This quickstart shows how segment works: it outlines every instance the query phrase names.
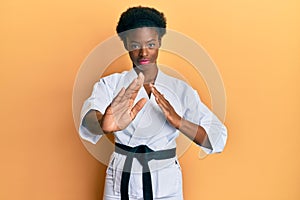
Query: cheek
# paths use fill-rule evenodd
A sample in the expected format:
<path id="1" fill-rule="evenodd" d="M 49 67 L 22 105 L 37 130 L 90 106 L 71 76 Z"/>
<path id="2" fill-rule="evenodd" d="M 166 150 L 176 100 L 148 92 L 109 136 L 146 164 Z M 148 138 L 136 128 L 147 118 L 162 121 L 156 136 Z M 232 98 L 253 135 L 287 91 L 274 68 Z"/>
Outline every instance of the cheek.
<path id="1" fill-rule="evenodd" d="M 136 60 L 138 56 L 138 53 L 134 51 L 131 51 L 130 50 L 129 55 L 131 59 L 132 60 Z"/>
<path id="2" fill-rule="evenodd" d="M 156 60 L 158 56 L 158 49 L 157 49 L 153 51 L 151 55 L 153 56 L 151 56 L 153 60 Z"/>

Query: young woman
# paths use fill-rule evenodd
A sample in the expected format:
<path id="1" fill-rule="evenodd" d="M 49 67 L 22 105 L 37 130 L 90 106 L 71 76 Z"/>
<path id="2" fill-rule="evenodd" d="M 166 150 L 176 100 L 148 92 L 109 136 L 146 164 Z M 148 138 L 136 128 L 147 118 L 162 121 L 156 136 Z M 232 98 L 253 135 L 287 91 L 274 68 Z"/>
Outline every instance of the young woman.
<path id="1" fill-rule="evenodd" d="M 181 170 L 176 155 L 176 140 L 180 131 L 202 148 L 207 153 L 221 152 L 226 142 L 227 136 L 226 128 L 217 118 L 201 101 L 196 91 L 184 82 L 169 76 L 160 71 L 157 65 L 157 59 L 163 36 L 166 31 L 166 20 L 163 14 L 152 8 L 138 6 L 130 8 L 121 15 L 117 28 L 117 32 L 129 54 L 133 66 L 131 70 L 120 73 L 116 73 L 102 78 L 94 86 L 93 92 L 83 105 L 80 128 L 79 132 L 82 138 L 95 144 L 103 134 L 114 134 L 116 150 L 111 157 L 106 176 L 104 195 L 104 200 L 127 199 L 141 199 L 150 200 L 154 199 L 175 200 L 183 200 Z"/>

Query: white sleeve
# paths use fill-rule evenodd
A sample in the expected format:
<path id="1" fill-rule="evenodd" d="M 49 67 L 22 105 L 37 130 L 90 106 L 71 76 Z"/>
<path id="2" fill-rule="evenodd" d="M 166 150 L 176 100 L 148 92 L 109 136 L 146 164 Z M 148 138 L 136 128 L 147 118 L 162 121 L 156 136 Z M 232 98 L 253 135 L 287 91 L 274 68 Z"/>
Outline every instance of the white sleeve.
<path id="1" fill-rule="evenodd" d="M 98 142 L 102 135 L 96 135 L 92 133 L 86 128 L 82 125 L 82 121 L 85 115 L 91 110 L 96 110 L 104 114 L 105 111 L 107 107 L 111 102 L 112 101 L 112 97 L 110 88 L 110 84 L 106 83 L 104 79 L 100 79 L 100 81 L 95 84 L 91 95 L 84 103 L 81 112 L 80 118 L 79 133 L 81 138 L 95 144 Z"/>
<path id="2" fill-rule="evenodd" d="M 222 152 L 225 146 L 227 139 L 227 130 L 225 126 L 209 108 L 201 101 L 197 92 L 197 91 L 193 90 L 193 94 L 189 95 L 187 95 L 186 101 L 187 108 L 184 114 L 184 119 L 188 120 L 203 127 L 205 130 L 208 136 L 210 142 L 212 146 L 212 149 L 209 149 L 202 146 L 201 147 L 207 154 L 216 153 Z"/>

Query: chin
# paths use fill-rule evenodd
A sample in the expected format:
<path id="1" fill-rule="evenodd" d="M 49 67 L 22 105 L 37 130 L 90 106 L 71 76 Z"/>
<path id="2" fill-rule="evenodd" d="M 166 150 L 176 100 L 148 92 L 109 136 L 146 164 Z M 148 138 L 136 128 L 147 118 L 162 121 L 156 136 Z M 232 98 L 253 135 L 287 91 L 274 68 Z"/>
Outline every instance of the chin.
<path id="1" fill-rule="evenodd" d="M 142 71 L 147 70 L 145 68 L 147 67 L 144 65 L 135 65 L 136 67 L 137 68 Z"/>
<path id="2" fill-rule="evenodd" d="M 142 71 L 148 70 L 149 69 L 155 66 L 155 64 L 151 63 L 147 64 L 142 64 L 144 65 L 140 64 L 136 64 L 135 67 Z"/>

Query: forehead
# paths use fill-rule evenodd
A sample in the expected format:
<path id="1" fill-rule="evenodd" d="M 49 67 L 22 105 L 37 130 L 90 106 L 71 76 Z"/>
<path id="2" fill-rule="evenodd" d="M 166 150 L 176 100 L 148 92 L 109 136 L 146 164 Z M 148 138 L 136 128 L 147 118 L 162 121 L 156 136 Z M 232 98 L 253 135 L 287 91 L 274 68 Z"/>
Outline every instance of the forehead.
<path id="1" fill-rule="evenodd" d="M 146 42 L 154 39 L 157 40 L 158 40 L 158 34 L 156 29 L 151 27 L 144 27 L 142 28 L 138 28 L 128 31 L 128 34 L 127 32 L 126 37 L 128 42 L 134 42 L 132 41 L 139 42 Z"/>

